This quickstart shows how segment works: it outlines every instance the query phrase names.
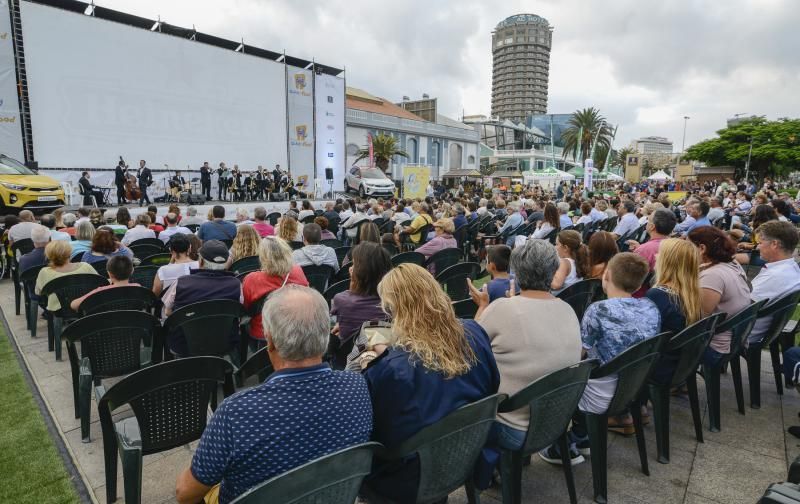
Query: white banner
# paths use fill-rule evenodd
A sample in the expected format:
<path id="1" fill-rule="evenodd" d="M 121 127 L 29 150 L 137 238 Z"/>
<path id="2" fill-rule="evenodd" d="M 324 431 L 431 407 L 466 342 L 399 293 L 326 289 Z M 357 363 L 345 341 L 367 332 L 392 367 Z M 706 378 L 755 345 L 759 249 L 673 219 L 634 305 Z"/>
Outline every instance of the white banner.
<path id="1" fill-rule="evenodd" d="M 0 0 L 0 152 L 18 160 L 24 162 L 23 144 L 17 90 L 14 54 L 10 20 L 10 14 L 8 0 Z"/>
<path id="2" fill-rule="evenodd" d="M 288 113 L 289 157 L 289 168 L 296 182 L 306 181 L 306 189 L 313 190 L 315 170 L 314 149 L 315 134 L 314 123 L 313 77 L 313 72 L 288 65 L 287 70 Z"/>
<path id="3" fill-rule="evenodd" d="M 345 83 L 343 79 L 325 74 L 316 75 L 314 87 L 315 93 L 317 178 L 325 180 L 325 168 L 333 168 L 334 190 L 340 190 L 343 186 L 345 170 Z"/>
<path id="4" fill-rule="evenodd" d="M 590 191 L 593 190 L 593 159 L 585 159 L 584 176 L 584 185 L 586 189 Z"/>

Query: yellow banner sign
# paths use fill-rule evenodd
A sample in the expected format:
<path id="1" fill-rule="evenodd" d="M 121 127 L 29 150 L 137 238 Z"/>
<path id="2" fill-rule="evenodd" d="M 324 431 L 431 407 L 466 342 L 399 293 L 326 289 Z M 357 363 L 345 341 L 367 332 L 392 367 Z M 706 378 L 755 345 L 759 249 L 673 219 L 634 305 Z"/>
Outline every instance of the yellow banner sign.
<path id="1" fill-rule="evenodd" d="M 403 169 L 403 198 L 422 199 L 426 198 L 426 191 L 430 178 L 430 169 L 427 167 L 413 166 L 405 166 Z"/>

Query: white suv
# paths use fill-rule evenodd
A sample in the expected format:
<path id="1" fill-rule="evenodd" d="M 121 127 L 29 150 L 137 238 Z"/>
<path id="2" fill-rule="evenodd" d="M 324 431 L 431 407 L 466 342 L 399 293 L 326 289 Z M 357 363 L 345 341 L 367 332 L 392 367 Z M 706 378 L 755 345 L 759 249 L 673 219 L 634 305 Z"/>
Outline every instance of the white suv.
<path id="1" fill-rule="evenodd" d="M 375 168 L 362 168 L 354 165 L 346 174 L 344 182 L 344 192 L 357 191 L 362 198 L 366 196 L 394 196 L 395 183 L 385 175 L 382 170 Z"/>

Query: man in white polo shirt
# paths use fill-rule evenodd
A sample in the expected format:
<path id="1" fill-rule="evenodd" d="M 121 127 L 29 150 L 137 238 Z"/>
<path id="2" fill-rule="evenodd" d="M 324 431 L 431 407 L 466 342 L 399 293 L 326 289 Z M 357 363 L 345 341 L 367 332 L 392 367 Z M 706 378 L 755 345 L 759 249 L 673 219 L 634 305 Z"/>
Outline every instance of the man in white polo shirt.
<path id="1" fill-rule="evenodd" d="M 755 301 L 768 299 L 770 303 L 789 293 L 800 290 L 800 268 L 792 255 L 800 240 L 797 229 L 792 223 L 777 221 L 767 221 L 756 230 L 759 245 L 758 249 L 762 258 L 767 263 L 757 276 L 753 279 L 751 297 Z M 757 320 L 748 338 L 748 344 L 758 343 L 770 327 L 771 317 L 763 317 Z"/>

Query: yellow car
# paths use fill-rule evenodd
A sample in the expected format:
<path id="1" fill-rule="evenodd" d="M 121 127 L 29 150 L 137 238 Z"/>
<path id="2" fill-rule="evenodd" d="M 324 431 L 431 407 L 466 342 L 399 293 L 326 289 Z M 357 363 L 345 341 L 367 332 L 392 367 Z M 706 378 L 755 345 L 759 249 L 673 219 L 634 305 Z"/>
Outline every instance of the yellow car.
<path id="1" fill-rule="evenodd" d="M 18 161 L 0 153 L 0 212 L 4 214 L 9 212 L 16 213 L 23 209 L 27 209 L 36 212 L 43 212 L 64 206 L 65 202 L 65 193 L 59 182 L 48 176 L 40 175 L 26 167 Z"/>

